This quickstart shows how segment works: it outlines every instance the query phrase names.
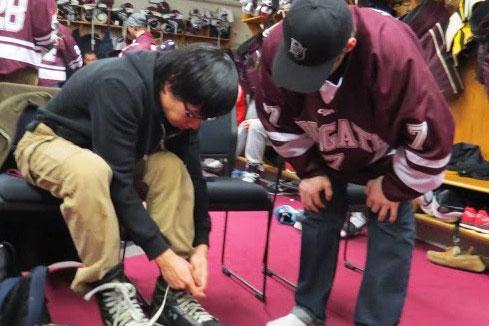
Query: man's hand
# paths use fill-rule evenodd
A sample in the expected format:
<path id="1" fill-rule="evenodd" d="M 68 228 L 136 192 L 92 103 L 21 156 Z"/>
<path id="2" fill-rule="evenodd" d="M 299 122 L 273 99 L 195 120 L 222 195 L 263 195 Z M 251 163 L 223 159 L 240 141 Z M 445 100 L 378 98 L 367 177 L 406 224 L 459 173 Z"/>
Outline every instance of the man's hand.
<path id="1" fill-rule="evenodd" d="M 248 129 L 250 126 L 253 120 L 259 120 L 257 119 L 247 119 L 243 121 L 240 125 L 242 127 L 246 129 Z"/>
<path id="2" fill-rule="evenodd" d="M 367 205 L 373 213 L 378 214 L 378 221 L 381 222 L 385 221 L 389 214 L 389 222 L 392 223 L 396 222 L 399 203 L 397 202 L 393 202 L 387 199 L 384 194 L 382 190 L 382 184 L 383 176 L 379 177 L 379 178 L 368 181 L 365 190 L 367 197 Z"/>
<path id="3" fill-rule="evenodd" d="M 203 244 L 196 247 L 194 252 L 190 259 L 190 263 L 192 267 L 191 271 L 193 279 L 199 290 L 203 293 L 206 289 L 208 276 L 208 261 L 207 257 L 208 249 L 208 245 Z"/>
<path id="4" fill-rule="evenodd" d="M 196 284 L 192 275 L 192 265 L 188 261 L 177 255 L 170 249 L 168 249 L 159 256 L 155 260 L 163 277 L 169 286 L 174 289 L 181 290 L 183 289 L 189 291 L 194 297 L 202 297 L 206 295 L 203 292 Z"/>
<path id="5" fill-rule="evenodd" d="M 301 201 L 305 209 L 310 211 L 317 212 L 321 209 L 324 208 L 324 204 L 321 198 L 321 194 L 324 193 L 325 197 L 328 201 L 332 199 L 333 193 L 330 180 L 327 176 L 317 176 L 310 178 L 304 179 L 300 182 L 299 186 L 299 190 Z"/>

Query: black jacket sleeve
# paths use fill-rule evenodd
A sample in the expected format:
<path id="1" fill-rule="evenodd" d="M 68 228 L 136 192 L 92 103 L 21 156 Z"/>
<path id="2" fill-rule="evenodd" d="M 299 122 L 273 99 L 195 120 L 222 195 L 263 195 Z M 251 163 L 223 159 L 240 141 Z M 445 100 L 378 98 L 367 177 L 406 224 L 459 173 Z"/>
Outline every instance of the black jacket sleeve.
<path id="1" fill-rule="evenodd" d="M 206 183 L 203 177 L 200 160 L 200 149 L 198 131 L 186 131 L 181 133 L 181 135 L 170 140 L 167 145 L 168 149 L 176 154 L 183 161 L 186 166 L 194 186 L 195 198 L 194 215 L 195 231 L 194 246 L 202 244 L 209 244 L 209 235 L 211 228 L 211 223 L 208 211 L 208 199 Z"/>
<path id="2" fill-rule="evenodd" d="M 141 246 L 150 259 L 154 259 L 169 247 L 157 225 L 144 208 L 141 200 L 135 190 L 134 183 L 134 171 L 137 159 L 136 150 L 139 122 L 143 113 L 144 107 L 141 99 L 145 93 L 141 85 L 134 86 L 130 89 L 119 81 L 115 80 L 105 80 L 102 87 L 98 87 L 100 93 L 93 96 L 90 105 L 90 110 L 92 125 L 92 147 L 94 152 L 102 157 L 109 165 L 113 173 L 110 191 L 116 213 L 120 221 L 131 238 L 137 245 Z"/>

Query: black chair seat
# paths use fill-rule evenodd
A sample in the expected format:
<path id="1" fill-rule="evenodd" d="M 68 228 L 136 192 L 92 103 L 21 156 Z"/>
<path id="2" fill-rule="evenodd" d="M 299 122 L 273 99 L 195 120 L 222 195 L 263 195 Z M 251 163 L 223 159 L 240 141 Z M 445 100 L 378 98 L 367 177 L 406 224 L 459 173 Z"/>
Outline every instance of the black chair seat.
<path id="1" fill-rule="evenodd" d="M 209 211 L 251 211 L 270 210 L 272 204 L 268 195 L 264 188 L 256 184 L 243 181 L 239 179 L 223 178 L 210 178 L 206 180 L 207 184 L 209 200 Z M 254 205 L 249 205 L 251 201 Z"/>
<path id="2" fill-rule="evenodd" d="M 361 185 L 353 184 L 349 183 L 347 186 L 347 190 L 350 212 L 352 209 L 352 207 L 364 207 L 366 202 L 365 187 Z"/>
<path id="3" fill-rule="evenodd" d="M 20 177 L 10 175 L 6 173 L 0 173 L 0 206 L 2 211 L 25 211 L 46 212 L 59 211 L 60 200 L 54 197 L 47 191 L 31 185 L 24 179 Z"/>
<path id="4" fill-rule="evenodd" d="M 266 210 L 270 209 L 271 202 L 266 191 L 259 185 L 243 181 L 238 179 L 222 178 L 209 178 L 207 182 L 210 210 L 219 211 L 233 210 L 237 211 L 241 210 L 245 211 L 250 210 L 250 206 L 247 201 L 251 199 L 254 203 L 252 210 Z M 0 173 L 0 205 L 3 211 L 30 211 L 43 212 L 59 210 L 60 200 L 52 196 L 49 192 L 31 185 L 23 178 L 10 175 L 6 173 Z M 246 201 L 242 200 L 246 197 Z"/>

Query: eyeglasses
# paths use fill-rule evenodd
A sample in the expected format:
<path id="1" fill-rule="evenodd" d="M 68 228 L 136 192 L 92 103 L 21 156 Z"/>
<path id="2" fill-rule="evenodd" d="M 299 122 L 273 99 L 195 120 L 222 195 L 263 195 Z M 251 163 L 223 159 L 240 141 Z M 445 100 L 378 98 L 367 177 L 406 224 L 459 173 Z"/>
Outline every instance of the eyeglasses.
<path id="1" fill-rule="evenodd" d="M 207 120 L 208 118 L 201 114 L 197 109 L 195 110 L 191 110 L 188 105 L 187 102 L 182 102 L 184 103 L 185 113 L 188 118 L 203 120 Z"/>

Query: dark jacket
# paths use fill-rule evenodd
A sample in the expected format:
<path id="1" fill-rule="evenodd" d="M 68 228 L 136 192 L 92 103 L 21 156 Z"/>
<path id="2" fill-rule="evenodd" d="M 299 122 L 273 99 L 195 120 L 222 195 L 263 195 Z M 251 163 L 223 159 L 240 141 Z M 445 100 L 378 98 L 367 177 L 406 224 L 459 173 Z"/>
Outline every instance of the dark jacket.
<path id="1" fill-rule="evenodd" d="M 113 174 L 111 186 L 111 196 L 119 219 L 135 243 L 142 247 L 150 259 L 155 258 L 169 247 L 157 226 L 143 206 L 134 186 L 134 170 L 136 162 L 145 155 L 161 150 L 161 140 L 164 140 L 164 147 L 178 155 L 186 165 L 192 179 L 195 190 L 195 206 L 194 210 L 195 232 L 194 245 L 207 243 L 210 230 L 210 221 L 207 208 L 207 190 L 200 168 L 198 133 L 194 131 L 180 131 L 170 126 L 164 116 L 159 98 L 159 93 L 154 82 L 154 66 L 157 55 L 165 55 L 154 52 L 136 52 L 121 58 L 103 59 L 86 66 L 70 78 L 58 95 L 38 112 L 37 121 L 42 121 L 52 128 L 56 134 L 82 147 L 90 149 L 104 159 L 111 167 Z"/>

